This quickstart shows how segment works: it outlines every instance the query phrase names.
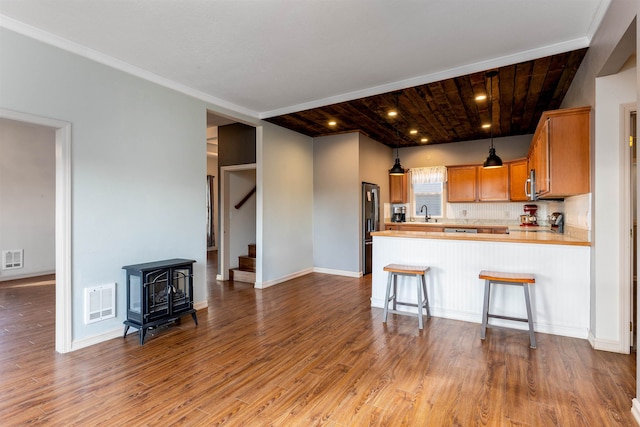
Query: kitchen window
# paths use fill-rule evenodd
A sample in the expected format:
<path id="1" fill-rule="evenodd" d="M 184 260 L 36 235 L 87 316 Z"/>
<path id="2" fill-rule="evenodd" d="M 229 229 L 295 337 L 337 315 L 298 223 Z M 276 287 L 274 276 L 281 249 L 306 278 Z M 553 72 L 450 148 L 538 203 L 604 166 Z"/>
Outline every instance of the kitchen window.
<path id="1" fill-rule="evenodd" d="M 424 217 L 425 213 L 419 211 L 424 204 L 427 207 L 429 216 L 435 218 L 443 217 L 443 182 L 439 183 L 413 184 L 412 186 L 413 198 L 412 202 L 415 209 L 413 217 Z"/>
<path id="2" fill-rule="evenodd" d="M 410 192 L 413 209 L 411 216 L 418 218 L 424 218 L 426 212 L 420 212 L 422 205 L 426 206 L 430 217 L 435 218 L 440 218 L 444 217 L 444 183 L 446 180 L 446 168 L 443 166 L 436 167 L 414 168 L 410 169 L 411 177 L 411 188 Z"/>

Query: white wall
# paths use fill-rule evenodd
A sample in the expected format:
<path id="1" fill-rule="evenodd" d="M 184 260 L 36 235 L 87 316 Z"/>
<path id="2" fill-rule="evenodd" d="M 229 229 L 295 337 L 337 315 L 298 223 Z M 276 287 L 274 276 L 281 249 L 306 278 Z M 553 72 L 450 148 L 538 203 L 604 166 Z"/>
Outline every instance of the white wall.
<path id="1" fill-rule="evenodd" d="M 51 273 L 55 272 L 55 130 L 44 126 L 36 126 L 0 118 L 0 251 L 20 249 L 24 251 L 24 267 L 19 269 L 0 270 L 0 281 Z"/>
<path id="2" fill-rule="evenodd" d="M 592 214 L 594 242 L 592 248 L 591 273 L 591 330 L 592 342 L 597 348 L 602 346 L 615 347 L 618 342 L 620 329 L 615 322 L 619 322 L 621 316 L 620 307 L 616 302 L 620 297 L 620 289 L 615 290 L 615 295 L 599 299 L 603 294 L 603 290 L 611 290 L 612 281 L 600 275 L 599 271 L 606 270 L 611 259 L 607 254 L 619 253 L 620 234 L 612 240 L 605 236 L 598 236 L 600 224 L 609 215 L 610 209 L 617 211 L 621 208 L 622 201 L 619 194 L 614 196 L 614 200 L 608 200 L 607 191 L 619 191 L 606 186 L 608 180 L 597 182 L 609 174 L 617 174 L 621 167 L 614 141 L 614 152 L 611 158 L 605 151 L 611 148 L 611 144 L 619 135 L 619 129 L 609 128 L 612 133 L 596 130 L 598 126 L 604 125 L 604 121 L 613 119 L 612 127 L 619 126 L 619 106 L 614 99 L 601 94 L 596 98 L 596 79 L 618 45 L 637 14 L 638 7 L 635 1 L 612 1 L 603 19 L 563 101 L 562 108 L 592 106 L 591 119 L 591 146 Z M 635 92 L 632 87 L 628 88 L 632 97 Z"/>
<path id="3" fill-rule="evenodd" d="M 359 133 L 347 133 L 339 135 L 315 138 L 313 142 L 313 184 L 314 224 L 313 228 L 314 266 L 318 270 L 347 275 L 357 275 L 361 271 L 359 254 L 361 242 L 359 236 L 361 211 L 360 210 L 361 184 L 358 164 L 359 154 Z"/>
<path id="4" fill-rule="evenodd" d="M 628 230 L 622 220 L 625 214 L 622 210 L 626 208 L 624 200 L 630 198 L 625 190 L 629 187 L 622 172 L 624 169 L 625 153 L 628 149 L 625 130 L 622 125 L 625 121 L 621 105 L 635 101 L 636 69 L 634 56 L 618 74 L 596 79 L 596 99 L 597 111 L 595 119 L 595 151 L 594 155 L 595 177 L 594 197 L 595 209 L 594 223 L 595 281 L 596 285 L 594 297 L 597 302 L 596 316 L 593 322 L 595 337 L 602 342 L 614 343 L 622 340 L 621 334 L 629 332 L 620 330 L 619 316 L 621 299 L 628 300 L 628 295 L 621 295 L 625 274 L 620 270 L 624 264 L 621 251 L 623 245 L 628 246 Z"/>
<path id="5" fill-rule="evenodd" d="M 205 198 L 203 182 L 206 171 L 206 105 L 202 102 L 130 75 L 4 29 L 0 29 L 1 48 L 0 53 L 0 108 L 71 122 L 72 188 L 72 317 L 74 342 L 119 333 L 126 315 L 123 265 L 177 257 L 197 260 L 194 271 L 194 297 L 196 302 L 206 302 L 205 276 L 206 272 Z M 110 282 L 117 282 L 117 318 L 88 325 L 83 324 L 83 288 Z"/>
<path id="6" fill-rule="evenodd" d="M 248 255 L 248 245 L 256 242 L 256 199 L 255 195 L 251 196 L 238 210 L 234 206 L 245 197 L 256 184 L 256 170 L 229 171 L 229 196 L 230 200 L 229 213 L 229 232 L 231 236 L 229 248 L 230 268 L 237 268 L 239 265 L 238 257 Z"/>
<path id="7" fill-rule="evenodd" d="M 257 239 L 258 261 L 263 264 L 257 268 L 256 287 L 267 287 L 308 272 L 313 269 L 313 181 L 313 143 L 311 138 L 266 122 L 257 128 L 256 138 L 257 174 Z"/>

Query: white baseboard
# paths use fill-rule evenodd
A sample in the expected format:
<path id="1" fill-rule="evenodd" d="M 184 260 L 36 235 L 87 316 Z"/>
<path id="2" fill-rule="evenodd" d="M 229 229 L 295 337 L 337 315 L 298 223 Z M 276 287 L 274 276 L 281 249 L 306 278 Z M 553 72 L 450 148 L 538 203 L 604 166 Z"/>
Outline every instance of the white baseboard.
<path id="1" fill-rule="evenodd" d="M 319 273 L 328 274 L 342 276 L 355 278 L 359 278 L 363 277 L 363 273 L 361 272 L 357 272 L 341 270 L 329 269 L 324 268 L 314 267 L 312 272 Z"/>
<path id="2" fill-rule="evenodd" d="M 116 338 L 122 338 L 124 330 L 124 324 L 123 326 L 100 334 L 85 338 L 77 340 L 72 340 L 71 351 L 77 350 L 106 341 Z M 136 331 L 137 330 L 133 328 L 129 328 L 129 333 Z"/>
<path id="3" fill-rule="evenodd" d="M 633 398 L 635 399 L 632 399 L 632 403 L 631 412 L 634 418 L 639 425 L 640 425 L 640 403 L 637 398 Z"/>
<path id="4" fill-rule="evenodd" d="M 48 270 L 50 271 L 39 272 L 17 275 L 12 275 L 8 276 L 7 277 L 6 272 L 4 276 L 0 276 L 0 282 L 6 281 L 23 279 L 42 276 L 54 274 L 57 272 L 54 270 Z"/>
<path id="5" fill-rule="evenodd" d="M 71 351 L 78 350 L 93 345 L 97 344 L 116 338 L 123 338 L 124 328 L 124 324 L 120 327 L 94 336 L 72 341 Z M 209 307 L 207 300 L 194 303 L 194 308 L 198 311 Z M 128 329 L 127 335 L 138 331 L 138 329 L 132 327 Z"/>
<path id="6" fill-rule="evenodd" d="M 255 288 L 262 289 L 276 285 L 311 273 L 318 273 L 336 275 L 350 277 L 354 278 L 358 278 L 362 277 L 362 272 L 356 272 L 340 270 L 328 269 L 315 267 L 306 269 L 284 276 L 280 278 L 260 283 L 256 282 Z"/>
<path id="7" fill-rule="evenodd" d="M 202 301 L 194 303 L 194 308 L 197 310 L 201 310 L 207 308 L 208 308 L 208 302 L 209 301 L 206 300 Z"/>
<path id="8" fill-rule="evenodd" d="M 588 341 L 592 347 L 593 348 L 595 349 L 595 340 L 596 340 L 594 335 L 593 334 L 591 330 L 589 330 L 588 335 Z"/>
<path id="9" fill-rule="evenodd" d="M 264 282 L 255 282 L 255 288 L 262 289 L 276 285 L 305 275 L 309 274 L 313 272 L 312 267 L 307 269 L 301 270 L 279 278 Z"/>
<path id="10" fill-rule="evenodd" d="M 543 333 L 582 339 L 588 339 L 588 331 L 573 327 L 569 327 L 558 325 L 546 324 L 534 322 L 534 329 L 536 333 Z M 430 307 L 430 312 L 432 316 L 437 317 L 468 322 L 473 323 L 482 324 L 481 313 L 474 313 L 440 309 L 435 307 Z M 526 331 L 528 327 L 526 323 L 519 323 L 511 322 L 500 319 L 491 319 L 491 324 L 498 326 L 503 326 Z M 371 306 L 382 309 L 384 306 L 384 300 L 371 298 Z M 403 307 L 403 311 L 417 313 L 417 308 L 413 307 Z"/>
<path id="11" fill-rule="evenodd" d="M 598 350 L 612 352 L 617 353 L 628 354 L 630 349 L 626 349 L 621 348 L 621 342 L 618 340 L 610 340 L 602 339 L 598 338 L 593 335 L 592 331 L 589 331 L 588 340 L 591 345 L 593 349 Z"/>

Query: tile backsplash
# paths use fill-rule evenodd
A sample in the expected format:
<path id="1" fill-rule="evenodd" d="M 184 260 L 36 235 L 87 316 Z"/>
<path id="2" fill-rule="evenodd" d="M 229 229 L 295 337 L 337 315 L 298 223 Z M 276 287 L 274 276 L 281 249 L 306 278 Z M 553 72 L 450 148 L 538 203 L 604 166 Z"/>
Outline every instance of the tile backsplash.
<path id="1" fill-rule="evenodd" d="M 538 206 L 538 223 L 542 226 L 549 225 L 547 217 L 554 212 L 563 212 L 565 219 L 565 225 L 585 230 L 591 230 L 591 193 L 567 198 L 563 201 L 510 202 L 498 203 L 446 203 L 445 216 L 438 221 L 460 223 L 492 223 L 508 225 L 516 225 L 520 224 L 519 216 L 524 214 L 524 204 L 534 204 Z M 386 203 L 384 207 L 384 218 L 391 218 L 391 207 L 396 205 Z M 411 204 L 405 204 L 407 213 L 407 221 L 411 220 L 408 213 L 413 212 Z"/>
<path id="2" fill-rule="evenodd" d="M 519 216 L 524 214 L 524 205 L 529 204 L 534 204 L 538 206 L 537 218 L 540 225 L 547 225 L 547 216 L 554 212 L 563 211 L 563 203 L 554 201 L 552 202 L 515 202 L 493 203 L 447 203 L 446 208 L 446 219 L 458 222 L 482 220 L 492 222 L 505 222 L 507 225 L 520 223 Z"/>

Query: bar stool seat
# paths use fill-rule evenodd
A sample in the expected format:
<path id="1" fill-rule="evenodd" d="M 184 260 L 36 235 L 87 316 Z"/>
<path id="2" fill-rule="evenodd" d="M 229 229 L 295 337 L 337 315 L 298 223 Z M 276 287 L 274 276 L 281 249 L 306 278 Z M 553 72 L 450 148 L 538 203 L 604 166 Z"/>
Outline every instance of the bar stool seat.
<path id="1" fill-rule="evenodd" d="M 389 264 L 382 269 L 389 273 L 388 278 L 385 297 L 384 316 L 383 324 L 387 322 L 388 313 L 393 313 L 402 315 L 417 316 L 418 320 L 419 329 L 422 330 L 424 326 L 423 321 L 423 309 L 426 309 L 427 319 L 429 319 L 430 315 L 425 275 L 430 269 L 430 267 L 395 264 Z M 400 276 L 415 276 L 417 280 L 417 303 L 403 302 L 397 300 L 397 277 Z M 410 312 L 396 310 L 398 305 L 417 307 L 419 312 L 415 314 Z M 389 309 L 389 302 L 392 302 L 392 309 Z M 391 296 L 391 289 L 393 286 L 393 293 Z"/>
<path id="2" fill-rule="evenodd" d="M 481 339 L 484 340 L 486 336 L 486 329 L 489 327 L 498 327 L 488 323 L 488 318 L 496 318 L 528 323 L 530 339 L 530 348 L 536 348 L 536 342 L 534 332 L 531 306 L 530 302 L 529 285 L 535 284 L 535 275 L 526 273 L 510 273 L 482 270 L 479 274 L 479 278 L 485 280 L 484 299 L 481 334 Z M 492 284 L 499 284 L 517 286 L 523 286 L 527 313 L 527 318 L 520 318 L 489 313 L 490 295 Z"/>

